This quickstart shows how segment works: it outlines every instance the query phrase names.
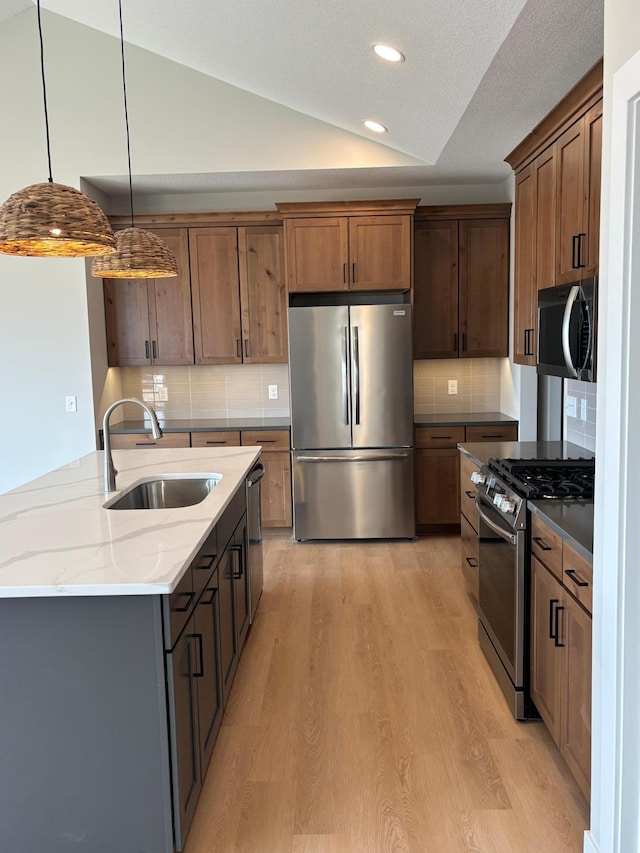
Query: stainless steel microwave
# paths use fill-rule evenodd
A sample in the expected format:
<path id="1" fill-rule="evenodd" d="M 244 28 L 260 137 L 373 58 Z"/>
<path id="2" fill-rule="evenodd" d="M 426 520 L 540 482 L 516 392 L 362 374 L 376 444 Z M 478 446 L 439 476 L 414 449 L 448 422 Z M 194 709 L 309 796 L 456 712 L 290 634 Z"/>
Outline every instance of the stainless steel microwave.
<path id="1" fill-rule="evenodd" d="M 538 290 L 538 341 L 537 372 L 567 378 L 578 379 L 584 381 L 595 381 L 595 359 L 594 355 L 596 324 L 596 278 L 590 278 L 570 284 Z"/>

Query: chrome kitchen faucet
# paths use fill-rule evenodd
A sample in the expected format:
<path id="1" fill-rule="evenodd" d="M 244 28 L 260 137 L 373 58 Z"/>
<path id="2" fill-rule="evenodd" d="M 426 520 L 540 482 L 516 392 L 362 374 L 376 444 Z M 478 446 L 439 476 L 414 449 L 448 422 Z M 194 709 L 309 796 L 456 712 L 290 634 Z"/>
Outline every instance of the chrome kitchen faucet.
<path id="1" fill-rule="evenodd" d="M 115 402 L 108 407 L 104 415 L 103 422 L 104 464 L 104 489 L 106 494 L 116 490 L 116 479 L 117 471 L 114 466 L 111 451 L 111 439 L 109 429 L 109 421 L 111 414 L 115 408 L 124 403 L 134 403 L 139 405 L 144 409 L 151 419 L 151 431 L 154 439 L 160 439 L 163 434 L 158 422 L 157 416 L 153 408 L 137 398 L 123 398 Z"/>

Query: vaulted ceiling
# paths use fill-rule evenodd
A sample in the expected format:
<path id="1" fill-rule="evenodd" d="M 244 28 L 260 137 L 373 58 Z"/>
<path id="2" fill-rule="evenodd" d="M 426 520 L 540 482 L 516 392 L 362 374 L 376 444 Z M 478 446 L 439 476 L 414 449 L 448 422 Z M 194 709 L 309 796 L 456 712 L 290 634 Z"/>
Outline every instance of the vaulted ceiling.
<path id="1" fill-rule="evenodd" d="M 365 136 L 410 156 L 412 165 L 386 170 L 385 179 L 397 186 L 454 183 L 482 183 L 502 180 L 510 171 L 503 158 L 603 54 L 603 0 L 395 0 L 174 0 L 122 0 L 125 40 L 181 64 L 358 135 Z M 109 34 L 118 36 L 118 0 L 41 0 L 43 8 Z M 390 43 L 404 52 L 407 61 L 393 65 L 379 60 L 371 50 L 374 42 Z M 34 6 L 33 0 L 2 0 L 0 19 Z M 363 119 L 374 119 L 389 128 L 382 137 L 364 129 Z M 182 189 L 202 189 L 205 176 L 182 177 Z M 148 181 L 149 189 L 170 190 L 159 175 Z M 247 179 L 226 175 L 229 189 L 243 187 Z M 296 186 L 296 176 L 281 174 L 276 180 Z M 346 179 L 337 169 L 333 181 L 338 185 Z M 313 185 L 314 175 L 306 175 L 307 185 Z"/>

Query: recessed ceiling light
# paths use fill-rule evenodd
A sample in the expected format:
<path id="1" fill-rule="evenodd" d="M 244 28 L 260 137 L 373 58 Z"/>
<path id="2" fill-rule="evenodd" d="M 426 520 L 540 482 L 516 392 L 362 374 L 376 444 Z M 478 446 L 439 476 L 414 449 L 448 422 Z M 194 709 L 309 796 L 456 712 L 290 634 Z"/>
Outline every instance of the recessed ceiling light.
<path id="1" fill-rule="evenodd" d="M 381 58 L 390 62 L 402 62 L 405 60 L 405 56 L 395 48 L 388 45 L 376 43 L 372 46 L 375 53 Z"/>
<path id="2" fill-rule="evenodd" d="M 382 133 L 387 132 L 387 128 L 381 124 L 375 121 L 369 120 L 365 120 L 364 124 L 368 129 L 377 133 Z"/>

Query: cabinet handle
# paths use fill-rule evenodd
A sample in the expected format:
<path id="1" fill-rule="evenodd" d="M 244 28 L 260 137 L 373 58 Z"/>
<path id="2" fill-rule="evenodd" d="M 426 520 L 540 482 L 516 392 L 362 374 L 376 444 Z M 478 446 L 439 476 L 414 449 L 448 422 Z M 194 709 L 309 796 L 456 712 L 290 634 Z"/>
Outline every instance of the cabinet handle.
<path id="1" fill-rule="evenodd" d="M 534 355 L 532 347 L 532 337 L 535 330 L 533 328 L 529 328 L 524 330 L 525 345 L 524 346 L 524 355 L 530 356 Z"/>
<path id="2" fill-rule="evenodd" d="M 458 348 L 458 336 L 456 332 L 454 332 L 453 337 L 453 351 L 457 352 Z"/>
<path id="3" fill-rule="evenodd" d="M 445 435 L 441 436 L 431 436 L 431 440 L 451 440 L 451 436 L 449 435 Z"/>
<path id="4" fill-rule="evenodd" d="M 556 625 L 554 634 L 554 605 L 560 604 L 558 599 L 550 599 L 549 604 L 549 638 L 557 641 L 557 625 Z"/>
<path id="5" fill-rule="evenodd" d="M 152 339 L 152 358 L 155 359 L 157 358 L 157 350 L 156 341 Z"/>
<path id="6" fill-rule="evenodd" d="M 577 235 L 578 239 L 578 259 L 577 268 L 583 268 L 587 265 L 583 261 L 583 246 L 582 239 L 586 237 L 586 233 L 581 233 Z"/>
<path id="7" fill-rule="evenodd" d="M 560 648 L 565 647 L 565 644 L 559 641 L 559 613 L 565 610 L 565 606 L 558 606 L 555 610 L 555 617 L 554 622 L 555 634 L 553 638 L 555 647 Z"/>
<path id="8" fill-rule="evenodd" d="M 190 609 L 194 598 L 194 593 L 193 592 L 189 593 L 179 593 L 179 597 L 187 597 L 187 600 L 184 606 L 180 607 L 171 607 L 171 611 L 179 613 L 185 612 Z"/>
<path id="9" fill-rule="evenodd" d="M 544 542 L 541 537 L 533 537 L 533 542 L 536 542 L 541 550 L 546 551 L 550 551 L 553 549 L 552 548 L 544 544 Z"/>
<path id="10" fill-rule="evenodd" d="M 216 559 L 216 555 L 212 555 L 209 557 L 203 558 L 203 560 L 198 564 L 194 566 L 195 569 L 200 570 L 209 570 L 213 564 Z"/>
<path id="11" fill-rule="evenodd" d="M 578 254 L 579 250 L 579 235 L 575 234 L 572 238 L 572 268 L 575 269 L 579 268 L 579 258 Z"/>
<path id="12" fill-rule="evenodd" d="M 462 334 L 462 351 L 466 351 L 466 334 L 464 331 Z"/>
<path id="13" fill-rule="evenodd" d="M 146 447 L 151 446 L 156 446 L 157 442 L 153 441 L 142 441 L 140 442 L 136 442 L 135 445 L 136 446 Z"/>
<path id="14" fill-rule="evenodd" d="M 272 439 L 263 439 L 256 443 L 259 444 L 259 445 L 271 443 L 276 443 L 276 440 Z"/>
<path id="15" fill-rule="evenodd" d="M 471 568 L 476 568 L 478 567 L 478 563 L 474 559 L 469 557 L 465 557 L 465 559 L 468 564 Z"/>
<path id="16" fill-rule="evenodd" d="M 468 490 L 465 490 L 465 494 L 466 494 L 468 498 L 475 500 L 476 496 L 476 493 Z"/>
<path id="17" fill-rule="evenodd" d="M 580 580 L 575 569 L 566 569 L 565 574 L 573 581 L 576 586 L 581 587 L 588 587 L 589 583 L 585 581 Z"/>
<path id="18" fill-rule="evenodd" d="M 245 357 L 250 357 L 249 340 L 245 338 L 244 343 L 244 351 Z"/>
<path id="19" fill-rule="evenodd" d="M 356 281 L 356 264 L 354 261 L 352 264 L 352 283 L 355 283 Z"/>
<path id="20" fill-rule="evenodd" d="M 206 440 L 205 444 L 210 445 L 223 445 L 227 444 L 225 440 Z"/>
<path id="21" fill-rule="evenodd" d="M 232 551 L 232 555 L 237 566 L 237 570 L 232 570 L 232 577 L 234 580 L 238 580 L 242 579 L 243 573 L 243 569 L 242 560 L 240 556 L 241 546 L 232 546 L 230 550 Z"/>
<path id="22" fill-rule="evenodd" d="M 343 283 L 347 283 L 347 264 L 345 263 L 343 263 Z"/>
<path id="23" fill-rule="evenodd" d="M 211 593 L 210 598 L 206 599 L 204 598 L 204 594 L 199 603 L 201 605 L 206 606 L 210 605 L 214 602 L 217 591 L 215 587 L 213 588 L 207 588 L 206 592 Z"/>
<path id="24" fill-rule="evenodd" d="M 241 341 L 240 339 L 236 339 L 236 356 L 240 358 L 241 358 L 242 354 L 241 345 Z"/>
<path id="25" fill-rule="evenodd" d="M 193 677 L 198 678 L 202 678 L 204 674 L 203 641 L 202 634 L 197 633 L 189 635 L 189 637 L 198 640 L 198 656 L 199 672 L 195 672 L 191 673 Z"/>
<path id="26" fill-rule="evenodd" d="M 481 434 L 481 438 L 484 439 L 502 439 L 504 438 L 504 434 L 500 433 L 495 433 L 497 434 Z"/>
<path id="27" fill-rule="evenodd" d="M 150 358 L 150 354 L 149 341 L 145 339 L 145 358 L 149 359 Z"/>

